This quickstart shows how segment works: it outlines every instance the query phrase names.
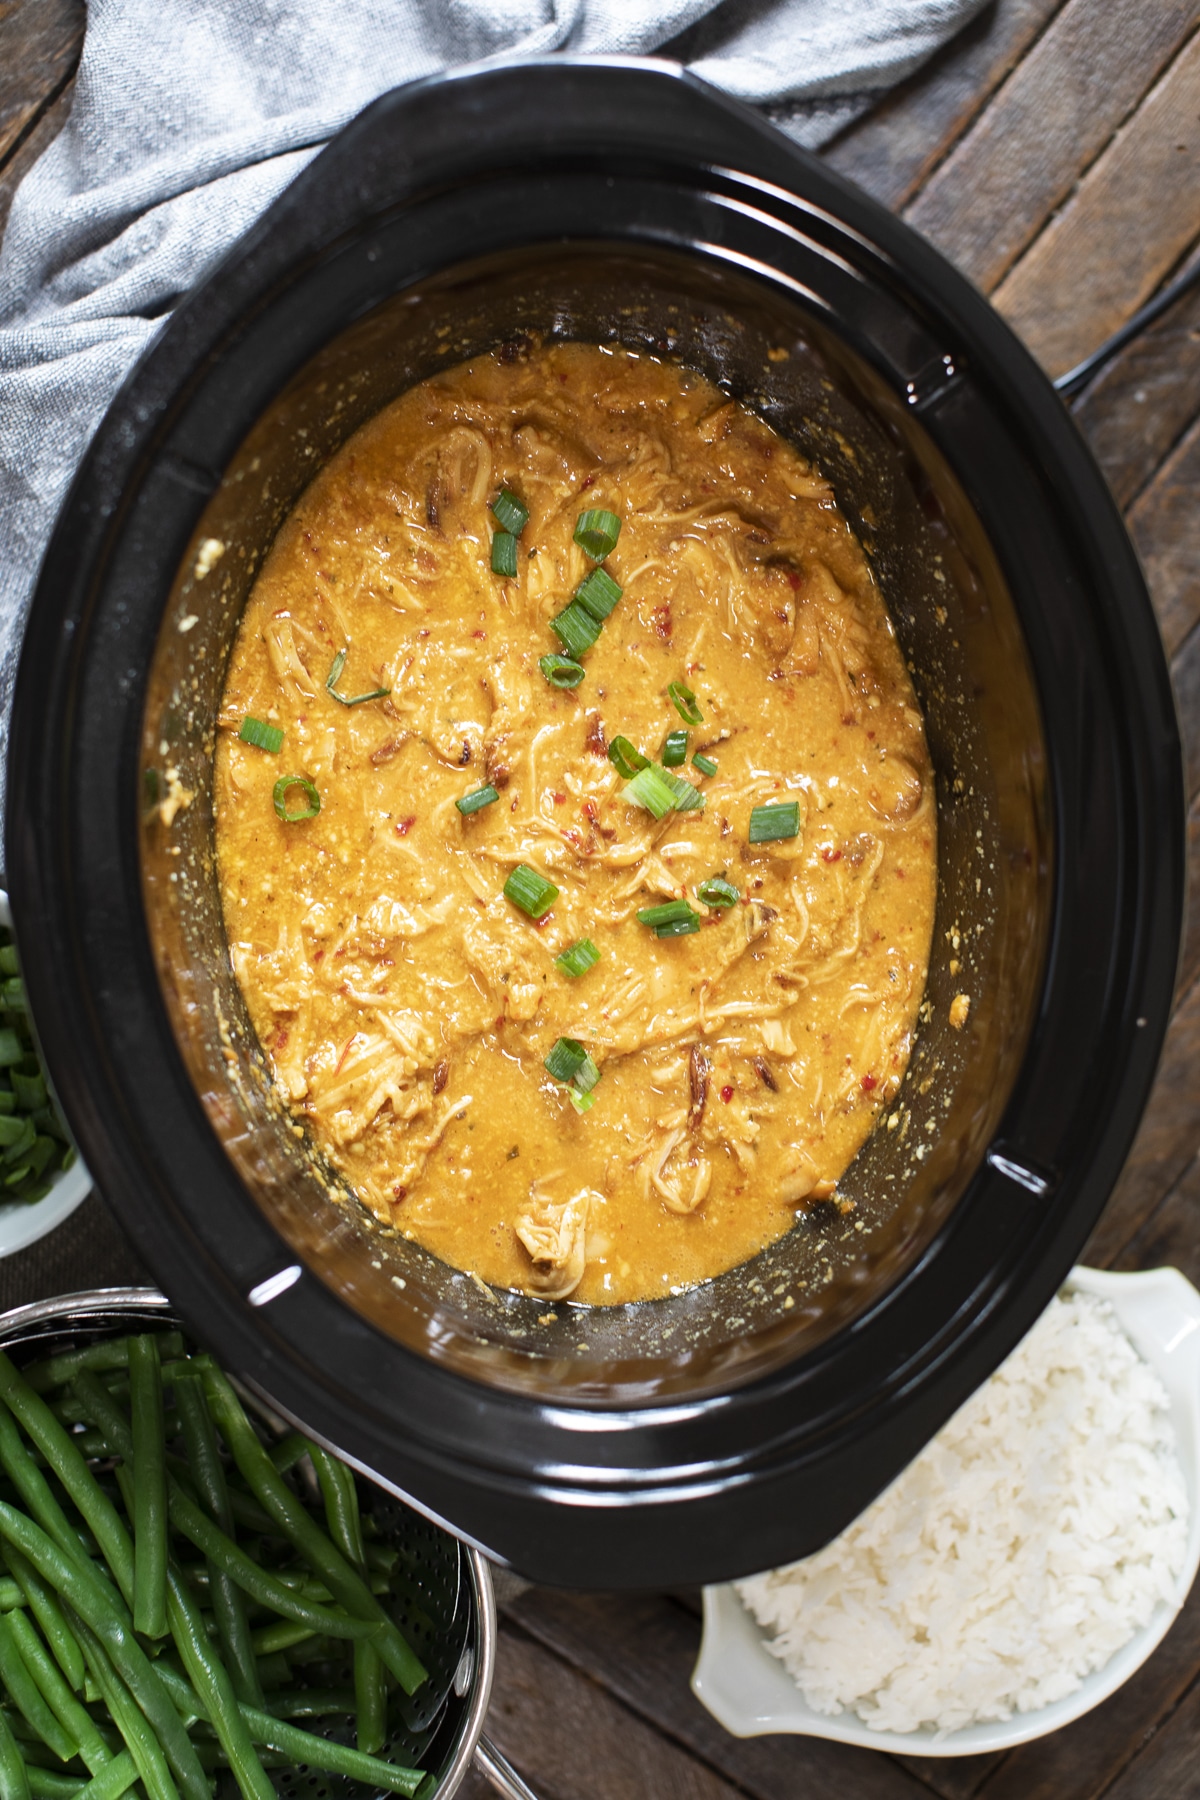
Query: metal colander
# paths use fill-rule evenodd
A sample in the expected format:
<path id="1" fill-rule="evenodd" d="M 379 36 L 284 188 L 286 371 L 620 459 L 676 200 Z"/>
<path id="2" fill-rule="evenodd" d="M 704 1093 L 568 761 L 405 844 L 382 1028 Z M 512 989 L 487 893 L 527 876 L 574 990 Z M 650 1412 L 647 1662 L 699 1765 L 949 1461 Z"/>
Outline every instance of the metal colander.
<path id="1" fill-rule="evenodd" d="M 489 1569 L 480 1554 L 367 1480 L 359 1478 L 360 1508 L 375 1520 L 383 1540 L 400 1554 L 392 1580 L 396 1621 L 430 1673 L 428 1681 L 411 1697 L 396 1696 L 394 1729 L 380 1755 L 429 1772 L 417 1800 L 451 1800 L 472 1761 L 508 1800 L 537 1800 L 528 1786 L 481 1734 L 491 1689 L 496 1643 L 495 1605 Z M 120 1288 L 83 1292 L 21 1307 L 0 1316 L 0 1345 L 18 1364 L 129 1332 L 166 1329 L 179 1323 L 164 1295 L 151 1288 Z M 395 1800 L 366 1784 L 304 1767 L 270 1771 L 281 1800 Z M 323 1720 L 304 1720 L 304 1728 L 349 1743 L 354 1740 L 351 1726 Z M 285 1428 L 254 1395 L 243 1392 L 247 1404 L 270 1429 Z M 218 1783 L 215 1800 L 238 1800 L 236 1782 L 227 1774 Z"/>

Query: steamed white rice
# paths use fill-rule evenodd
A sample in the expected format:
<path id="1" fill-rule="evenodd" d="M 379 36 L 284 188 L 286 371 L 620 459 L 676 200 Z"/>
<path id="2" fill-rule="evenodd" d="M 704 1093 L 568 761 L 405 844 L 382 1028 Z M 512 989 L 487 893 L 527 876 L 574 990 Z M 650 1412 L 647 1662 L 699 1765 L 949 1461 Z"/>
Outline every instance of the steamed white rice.
<path id="1" fill-rule="evenodd" d="M 1059 1296 L 1012 1355 L 884 1494 L 832 1543 L 802 1562 L 741 1581 L 737 1589 L 813 1709 L 830 1716 L 852 1708 L 870 1727 L 902 1733 L 926 1726 L 943 1732 L 1040 1708 L 1069 1694 L 1149 1620 L 1160 1602 L 1176 1607 L 1186 1550 L 1187 1498 L 1162 1383 L 1136 1352 L 1108 1304 L 1086 1293 Z"/>

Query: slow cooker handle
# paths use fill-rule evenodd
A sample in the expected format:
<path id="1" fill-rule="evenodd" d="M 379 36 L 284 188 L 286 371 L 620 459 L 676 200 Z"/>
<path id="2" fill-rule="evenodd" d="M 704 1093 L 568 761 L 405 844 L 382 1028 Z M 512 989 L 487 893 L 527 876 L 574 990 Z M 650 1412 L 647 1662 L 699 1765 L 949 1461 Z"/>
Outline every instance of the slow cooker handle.
<path id="1" fill-rule="evenodd" d="M 1056 380 L 1053 385 L 1064 399 L 1069 399 L 1082 390 L 1107 362 L 1173 305 L 1200 280 L 1200 258 L 1136 313 L 1092 354 Z"/>
<path id="2" fill-rule="evenodd" d="M 476 1767 L 497 1790 L 509 1800 L 538 1800 L 538 1797 L 497 1748 L 486 1736 L 481 1735 L 477 1743 L 473 1759 Z"/>

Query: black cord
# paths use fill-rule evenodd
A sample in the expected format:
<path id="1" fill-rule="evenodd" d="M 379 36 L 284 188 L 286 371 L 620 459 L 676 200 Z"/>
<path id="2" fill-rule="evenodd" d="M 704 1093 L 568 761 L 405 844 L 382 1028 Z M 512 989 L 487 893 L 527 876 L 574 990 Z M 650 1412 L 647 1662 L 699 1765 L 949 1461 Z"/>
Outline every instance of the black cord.
<path id="1" fill-rule="evenodd" d="M 1143 307 L 1091 355 L 1059 378 L 1053 384 L 1061 396 L 1070 399 L 1081 390 L 1104 365 L 1200 281 L 1200 258 L 1173 282 Z"/>

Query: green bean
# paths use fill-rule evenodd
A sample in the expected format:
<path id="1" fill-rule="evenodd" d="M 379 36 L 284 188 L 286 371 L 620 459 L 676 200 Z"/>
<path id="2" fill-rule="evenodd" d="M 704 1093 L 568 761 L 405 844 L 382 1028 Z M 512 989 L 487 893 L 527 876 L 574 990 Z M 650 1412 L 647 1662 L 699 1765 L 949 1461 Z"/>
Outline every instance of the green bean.
<path id="1" fill-rule="evenodd" d="M 86 1785 L 78 1775 L 64 1774 L 26 1764 L 26 1773 L 32 1800 L 72 1800 L 85 1790 Z"/>
<path id="2" fill-rule="evenodd" d="M 247 1593 L 271 1610 L 302 1621 L 319 1632 L 351 1639 L 371 1635 L 377 1628 L 376 1622 L 351 1617 L 305 1600 L 263 1569 L 241 1550 L 173 1480 L 168 1481 L 168 1512 L 172 1525 Z M 132 1454 L 132 1435 L 127 1419 L 93 1379 L 86 1374 L 79 1377 L 75 1386 L 102 1429 L 109 1452 L 126 1459 Z"/>
<path id="3" fill-rule="evenodd" d="M 237 1545 L 227 1485 L 214 1430 L 199 1378 L 190 1368 L 176 1379 L 174 1388 L 189 1463 L 203 1504 L 218 1527 Z M 241 1591 L 228 1572 L 208 1560 L 207 1565 L 214 1613 L 237 1699 L 253 1705 L 263 1705 L 263 1695 Z"/>
<path id="4" fill-rule="evenodd" d="M 241 1711 L 254 1742 L 290 1756 L 293 1761 L 310 1767 L 411 1797 L 424 1778 L 424 1772 L 395 1765 L 309 1733 L 256 1709 L 242 1706 Z M 170 1690 L 177 1706 L 195 1707 L 199 1704 L 194 1693 L 172 1670 L 163 1670 L 164 1681 Z"/>
<path id="5" fill-rule="evenodd" d="M 269 1711 L 272 1717 L 290 1719 L 306 1717 L 347 1716 L 355 1710 L 355 1696 L 352 1690 L 345 1688 L 332 1688 L 324 1689 L 312 1687 L 292 1690 L 280 1690 L 272 1693 Z"/>
<path id="6" fill-rule="evenodd" d="M 114 1590 L 91 1564 L 72 1563 L 36 1524 L 5 1503 L 0 1503 L 0 1535 L 20 1549 L 67 1604 L 66 1617 L 88 1658 L 88 1643 L 80 1634 L 76 1619 L 96 1634 L 147 1721 L 156 1732 L 173 1770 L 178 1775 L 185 1800 L 210 1800 L 203 1772 L 159 1677 L 132 1633 L 131 1624 Z"/>
<path id="7" fill-rule="evenodd" d="M 26 1665 L 13 1632 L 13 1621 L 15 1614 L 0 1615 L 0 1676 L 9 1699 L 43 1742 L 63 1762 L 71 1761 L 78 1747 L 51 1710 Z"/>
<path id="8" fill-rule="evenodd" d="M 260 1684 L 264 1691 L 286 1687 L 293 1678 L 293 1673 L 288 1657 L 281 1653 L 259 1658 L 256 1666 Z"/>
<path id="9" fill-rule="evenodd" d="M 310 1453 L 311 1447 L 309 1440 L 297 1431 L 291 1431 L 269 1448 L 268 1453 L 276 1469 L 281 1475 L 286 1473 Z"/>
<path id="10" fill-rule="evenodd" d="M 76 1622 L 84 1655 L 105 1704 L 125 1743 L 150 1800 L 181 1800 L 158 1737 L 108 1658 L 103 1646 L 80 1617 Z"/>
<path id="11" fill-rule="evenodd" d="M 26 1596 L 17 1582 L 10 1578 L 0 1578 L 0 1611 L 7 1611 L 17 1608 L 25 1607 L 28 1603 Z"/>
<path id="12" fill-rule="evenodd" d="M 106 1341 L 56 1355 L 28 1366 L 24 1372 L 26 1380 L 36 1393 L 43 1394 L 71 1382 L 76 1374 L 85 1369 L 101 1372 L 127 1368 L 129 1337 Z M 185 1347 L 182 1335 L 173 1331 L 158 1335 L 158 1346 L 161 1358 L 182 1356 Z"/>
<path id="13" fill-rule="evenodd" d="M 128 1751 L 122 1751 L 107 1762 L 79 1792 L 80 1797 L 87 1796 L 87 1800 L 117 1800 L 137 1781 L 139 1773 L 136 1764 Z"/>
<path id="14" fill-rule="evenodd" d="M 228 1673 L 210 1644 L 197 1606 L 176 1568 L 168 1571 L 168 1604 L 171 1632 L 186 1670 L 218 1736 L 245 1800 L 275 1800 L 275 1791 L 255 1751 Z"/>
<path id="15" fill-rule="evenodd" d="M 307 1627 L 294 1620 L 282 1620 L 255 1631 L 251 1639 L 254 1656 L 259 1657 L 267 1656 L 290 1648 L 302 1642 L 312 1639 L 316 1634 Z"/>
<path id="16" fill-rule="evenodd" d="M 377 1621 L 383 1627 L 372 1641 L 384 1663 L 395 1674 L 405 1692 L 411 1695 L 427 1677 L 427 1671 L 362 1579 L 320 1529 L 281 1478 L 262 1445 L 227 1378 L 207 1359 L 203 1359 L 204 1384 L 212 1412 L 240 1471 L 262 1506 L 276 1519 L 294 1545 L 329 1586 L 336 1599 L 357 1616 Z"/>
<path id="17" fill-rule="evenodd" d="M 130 1339 L 128 1344 L 133 1429 L 134 1537 L 134 1629 L 154 1639 L 167 1634 L 167 1517 L 162 1378 L 157 1344 L 153 1335 L 145 1334 Z"/>
<path id="18" fill-rule="evenodd" d="M 4 1352 L 0 1350 L 0 1395 L 47 1458 L 65 1489 L 94 1534 L 127 1604 L 133 1604 L 133 1550 L 129 1535 L 108 1497 L 104 1494 L 76 1445 L 39 1395 L 31 1389 Z"/>
<path id="19" fill-rule="evenodd" d="M 82 1691 L 85 1671 L 82 1653 L 63 1616 L 54 1594 L 26 1558 L 9 1545 L 7 1561 L 66 1679 L 77 1693 Z"/>
<path id="20" fill-rule="evenodd" d="M 8 1623 L 23 1661 L 48 1706 L 93 1775 L 110 1759 L 109 1749 L 90 1716 L 71 1690 L 27 1617 L 22 1613 L 13 1613 Z"/>
<path id="21" fill-rule="evenodd" d="M 323 1449 L 313 1445 L 309 1450 L 321 1490 L 331 1538 L 362 1578 L 368 1578 L 365 1547 L 354 1472 Z M 354 1645 L 354 1676 L 357 1749 L 366 1754 L 375 1754 L 383 1747 L 387 1736 L 387 1690 L 384 1666 L 373 1644 L 365 1642 Z"/>
<path id="22" fill-rule="evenodd" d="M 0 1800 L 31 1800 L 30 1786 L 25 1761 L 6 1717 L 0 1714 Z"/>
<path id="23" fill-rule="evenodd" d="M 86 1552 L 80 1534 L 70 1523 L 26 1446 L 22 1441 L 12 1414 L 6 1405 L 0 1403 L 0 1462 L 28 1511 L 62 1551 L 76 1560 L 86 1558 Z"/>

